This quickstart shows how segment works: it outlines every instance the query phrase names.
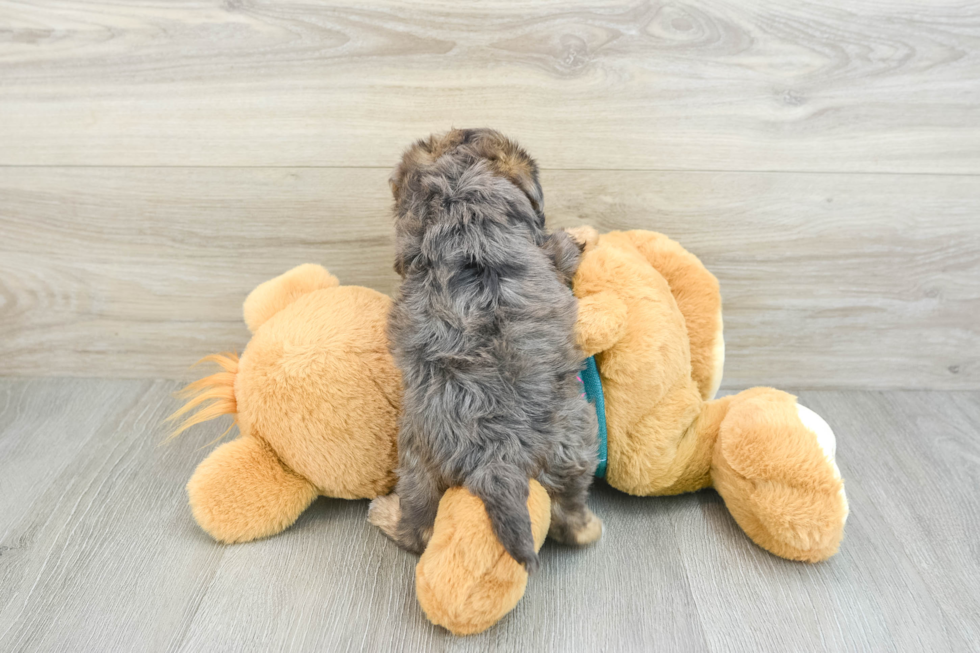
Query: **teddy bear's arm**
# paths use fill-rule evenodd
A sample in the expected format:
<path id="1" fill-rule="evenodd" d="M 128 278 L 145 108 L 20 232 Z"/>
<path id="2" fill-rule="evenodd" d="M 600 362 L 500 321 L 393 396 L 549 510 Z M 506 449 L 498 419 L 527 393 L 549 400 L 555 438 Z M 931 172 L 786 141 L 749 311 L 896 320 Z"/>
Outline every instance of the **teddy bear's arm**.
<path id="1" fill-rule="evenodd" d="M 587 358 L 613 347 L 625 333 L 627 325 L 627 304 L 612 291 L 602 290 L 585 296 L 580 296 L 576 329 L 578 343 Z M 592 252 L 597 247 L 599 239 L 598 232 L 591 226 L 584 225 L 564 230 L 579 246 L 584 256 Z M 576 285 L 577 291 L 582 288 Z"/>
<path id="2" fill-rule="evenodd" d="M 580 299 L 576 326 L 577 340 L 587 358 L 608 349 L 615 345 L 626 332 L 628 308 L 614 291 L 604 290 Z"/>

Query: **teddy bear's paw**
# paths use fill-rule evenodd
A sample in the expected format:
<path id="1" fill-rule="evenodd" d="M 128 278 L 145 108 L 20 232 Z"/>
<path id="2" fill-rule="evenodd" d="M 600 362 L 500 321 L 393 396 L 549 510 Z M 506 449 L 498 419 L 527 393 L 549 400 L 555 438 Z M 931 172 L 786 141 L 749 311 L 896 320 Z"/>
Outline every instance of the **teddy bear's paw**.
<path id="1" fill-rule="evenodd" d="M 816 466 L 797 460 L 800 477 L 779 473 L 773 466 L 774 473 L 753 477 L 755 487 L 750 501 L 755 507 L 757 516 L 771 538 L 786 548 L 779 554 L 798 559 L 816 561 L 824 558 L 836 550 L 848 513 L 848 506 L 840 471 L 835 461 L 836 441 L 832 428 L 816 413 L 803 405 L 795 404 L 795 412 L 799 422 L 797 433 L 802 436 L 809 435 L 817 445 L 825 460 L 824 465 Z"/>
<path id="2" fill-rule="evenodd" d="M 797 403 L 796 407 L 800 421 L 806 429 L 814 434 L 819 445 L 826 458 L 832 465 L 835 478 L 841 479 L 840 470 L 835 460 L 836 454 L 836 438 L 829 424 L 818 414 L 809 408 Z M 845 511 L 842 519 L 846 521 L 849 511 L 848 504 L 843 484 L 841 484 L 839 495 L 843 502 Z"/>
<path id="3" fill-rule="evenodd" d="M 377 527 L 390 538 L 397 541 L 397 528 L 401 517 L 399 496 L 393 493 L 391 494 L 377 497 L 371 501 L 368 512 L 368 521 L 372 524 Z"/>
<path id="4" fill-rule="evenodd" d="M 821 489 L 790 485 L 769 481 L 758 481 L 748 503 L 753 506 L 757 517 L 767 534 L 767 538 L 772 544 L 781 545 L 787 551 L 793 551 L 792 556 L 782 552 L 778 554 L 797 559 L 816 561 L 828 549 L 836 549 L 846 510 L 842 510 L 840 501 Z"/>
<path id="5" fill-rule="evenodd" d="M 721 424 L 712 467 L 712 482 L 742 529 L 760 546 L 785 558 L 815 562 L 828 558 L 836 552 L 840 543 L 848 510 L 841 476 L 834 459 L 836 446 L 832 430 L 816 413 L 798 404 L 792 395 L 769 388 L 754 388 L 735 395 Z"/>

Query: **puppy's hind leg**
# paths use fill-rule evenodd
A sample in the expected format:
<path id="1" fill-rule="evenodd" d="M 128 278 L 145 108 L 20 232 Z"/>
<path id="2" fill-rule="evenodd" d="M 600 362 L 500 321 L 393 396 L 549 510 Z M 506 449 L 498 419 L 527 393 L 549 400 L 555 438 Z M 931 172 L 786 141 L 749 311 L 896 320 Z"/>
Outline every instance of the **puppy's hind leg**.
<path id="1" fill-rule="evenodd" d="M 586 505 L 585 501 L 591 481 L 586 474 L 573 473 L 558 477 L 550 473 L 540 479 L 542 484 L 549 492 L 552 502 L 552 512 L 550 529 L 548 535 L 552 539 L 569 545 L 585 546 L 596 541 L 601 537 L 603 529 L 602 522 Z"/>
<path id="2" fill-rule="evenodd" d="M 583 407 L 580 401 L 571 407 L 564 419 L 559 419 L 559 424 L 564 424 L 568 430 L 566 434 L 572 446 L 556 449 L 549 460 L 545 471 L 539 480 L 551 496 L 552 506 L 551 526 L 548 534 L 550 538 L 570 545 L 583 546 L 593 543 L 601 537 L 603 528 L 601 520 L 587 507 L 586 500 L 597 464 L 596 455 L 596 423 L 594 415 L 587 413 L 592 410 L 586 403 Z"/>
<path id="3" fill-rule="evenodd" d="M 393 532 L 388 529 L 387 524 L 376 523 L 402 547 L 411 552 L 422 554 L 430 538 L 438 509 L 438 505 L 443 491 L 434 475 L 427 469 L 422 466 L 403 465 L 399 467 L 399 478 L 394 496 L 389 494 L 388 501 L 395 504 L 379 505 L 378 521 L 389 521 L 381 518 L 386 515 L 397 515 L 398 520 Z"/>
<path id="4" fill-rule="evenodd" d="M 370 502 L 368 513 L 368 522 L 377 527 L 386 535 L 393 540 L 397 541 L 397 529 L 401 518 L 400 501 L 397 493 L 393 492 L 387 495 L 377 497 Z"/>

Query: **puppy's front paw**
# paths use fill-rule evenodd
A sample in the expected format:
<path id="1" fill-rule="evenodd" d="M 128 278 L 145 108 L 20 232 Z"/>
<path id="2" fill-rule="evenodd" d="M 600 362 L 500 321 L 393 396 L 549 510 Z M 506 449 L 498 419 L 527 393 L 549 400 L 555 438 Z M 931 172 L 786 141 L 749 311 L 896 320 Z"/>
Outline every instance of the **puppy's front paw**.
<path id="1" fill-rule="evenodd" d="M 565 230 L 579 246 L 580 250 L 584 253 L 590 250 L 596 246 L 599 239 L 599 235 L 596 229 L 587 225 L 582 225 L 578 227 L 568 228 Z"/>
<path id="2" fill-rule="evenodd" d="M 401 517 L 399 496 L 393 493 L 385 496 L 380 496 L 371 501 L 368 513 L 368 521 L 380 529 L 391 539 L 398 541 L 397 534 L 397 528 Z"/>

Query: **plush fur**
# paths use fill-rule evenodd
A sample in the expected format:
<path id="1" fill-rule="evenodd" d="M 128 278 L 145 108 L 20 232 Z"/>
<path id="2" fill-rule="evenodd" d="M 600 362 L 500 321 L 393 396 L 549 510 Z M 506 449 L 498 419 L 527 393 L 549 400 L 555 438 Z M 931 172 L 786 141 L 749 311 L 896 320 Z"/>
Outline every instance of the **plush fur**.
<path id="1" fill-rule="evenodd" d="M 823 450 L 810 426 L 801 420 L 794 396 L 768 388 L 757 388 L 717 400 L 710 400 L 720 382 L 721 301 L 717 281 L 694 256 L 666 237 L 649 231 L 611 232 L 596 239 L 583 259 L 575 281 L 575 293 L 583 303 L 600 296 L 603 302 L 630 307 L 622 323 L 609 323 L 614 311 L 586 326 L 587 315 L 580 315 L 580 332 L 606 332 L 606 347 L 596 354 L 605 394 L 609 458 L 607 482 L 623 491 L 644 496 L 675 494 L 715 486 L 739 523 L 759 545 L 784 557 L 813 562 L 827 558 L 838 549 L 847 512 L 842 481 L 830 455 Z"/>
<path id="2" fill-rule="evenodd" d="M 529 478 L 539 479 L 552 497 L 551 536 L 578 545 L 601 532 L 585 501 L 597 461 L 597 421 L 576 380 L 583 358 L 575 339 L 576 302 L 568 285 L 579 263 L 579 247 L 566 232 L 546 233 L 541 192 L 533 160 L 514 143 L 493 130 L 457 130 L 418 142 L 407 151 L 391 178 L 395 201 L 396 265 L 404 279 L 389 318 L 389 341 L 404 382 L 403 410 L 398 441 L 399 460 L 397 493 L 400 518 L 393 532 L 384 519 L 377 520 L 404 547 L 419 554 L 425 549 L 443 492 L 452 487 L 464 486 L 484 503 L 498 540 L 512 557 L 532 571 L 538 561 L 527 508 Z"/>
<path id="3" fill-rule="evenodd" d="M 479 499 L 462 487 L 447 490 L 441 499 L 431 544 L 422 555 L 416 567 L 416 587 L 418 599 L 426 614 L 436 623 L 462 635 L 480 632 L 497 622 L 516 605 L 525 590 L 528 574 L 503 548 L 495 539 L 482 539 L 474 546 L 467 546 L 474 542 L 466 538 L 468 534 L 485 532 L 490 528 L 489 519 Z M 543 487 L 532 479 L 527 506 L 533 525 L 534 546 L 537 550 L 542 546 L 549 528 L 550 516 L 549 498 Z"/>
<path id="4" fill-rule="evenodd" d="M 223 414 L 234 414 L 242 436 L 217 448 L 196 470 L 187 487 L 194 518 L 210 535 L 223 542 L 241 542 L 272 535 L 289 526 L 317 495 L 345 498 L 372 498 L 392 491 L 395 481 L 397 421 L 401 402 L 401 378 L 387 349 L 386 316 L 392 302 L 387 296 L 364 287 L 339 287 L 336 279 L 320 266 L 303 265 L 257 287 L 244 302 L 244 314 L 253 336 L 240 359 L 234 355 L 208 357 L 225 370 L 189 385 L 185 392 L 189 402 L 172 417 L 177 421 L 200 404 L 207 404 L 180 424 L 176 432 Z"/>
<path id="5" fill-rule="evenodd" d="M 259 437 L 243 436 L 218 447 L 198 468 L 187 486 L 192 512 L 198 523 L 219 541 L 230 543 L 249 541 L 275 534 L 292 524 L 320 492 L 306 479 L 283 465 L 268 443 Z"/>

